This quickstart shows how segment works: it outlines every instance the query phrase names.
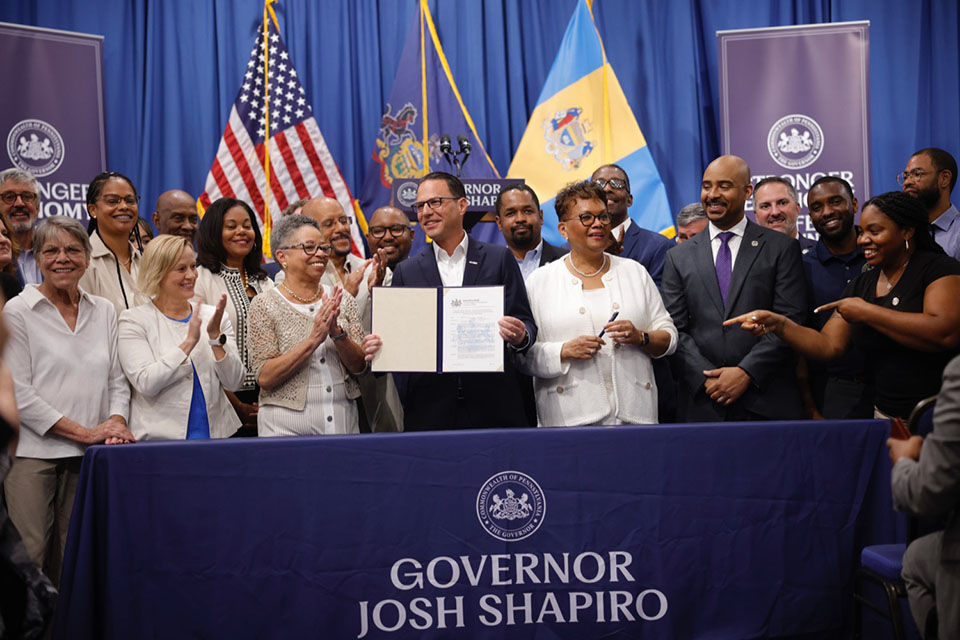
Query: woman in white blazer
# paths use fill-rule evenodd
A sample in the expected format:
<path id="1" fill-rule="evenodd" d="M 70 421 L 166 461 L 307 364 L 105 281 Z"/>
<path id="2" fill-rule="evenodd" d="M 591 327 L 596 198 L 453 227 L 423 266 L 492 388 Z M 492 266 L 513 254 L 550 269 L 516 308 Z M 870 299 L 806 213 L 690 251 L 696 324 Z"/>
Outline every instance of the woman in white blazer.
<path id="1" fill-rule="evenodd" d="M 138 279 L 139 289 L 153 301 L 123 312 L 119 320 L 119 356 L 122 367 L 133 389 L 130 414 L 130 429 L 139 440 L 164 439 L 191 439 L 228 437 L 236 431 L 241 423 L 223 391 L 237 389 L 243 382 L 244 367 L 238 353 L 229 319 L 223 315 L 227 296 L 221 296 L 215 307 L 192 302 L 197 274 L 195 254 L 187 239 L 179 236 L 161 235 L 149 243 L 144 253 Z M 202 327 L 207 335 L 201 338 Z"/>
<path id="2" fill-rule="evenodd" d="M 657 423 L 657 389 L 650 360 L 674 353 L 679 335 L 651 277 L 640 263 L 604 253 L 610 237 L 610 219 L 603 190 L 587 180 L 567 186 L 555 198 L 560 233 L 569 241 L 571 252 L 565 257 L 537 269 L 525 282 L 531 307 L 538 329 L 537 341 L 522 357 L 521 368 L 533 376 L 539 426 L 556 426 Z"/>

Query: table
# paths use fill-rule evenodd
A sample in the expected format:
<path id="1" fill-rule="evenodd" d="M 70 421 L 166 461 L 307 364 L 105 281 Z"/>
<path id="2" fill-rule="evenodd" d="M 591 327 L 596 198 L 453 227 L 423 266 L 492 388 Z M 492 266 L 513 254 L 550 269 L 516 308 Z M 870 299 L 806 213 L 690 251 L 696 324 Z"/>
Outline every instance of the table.
<path id="1" fill-rule="evenodd" d="M 902 539 L 902 523 L 891 509 L 886 421 L 865 420 L 540 429 L 510 429 L 354 436 L 159 443 L 90 448 L 85 455 L 67 548 L 54 636 L 58 638 L 570 638 L 767 638 L 814 634 L 817 638 L 848 637 L 852 616 L 851 585 L 862 545 Z"/>

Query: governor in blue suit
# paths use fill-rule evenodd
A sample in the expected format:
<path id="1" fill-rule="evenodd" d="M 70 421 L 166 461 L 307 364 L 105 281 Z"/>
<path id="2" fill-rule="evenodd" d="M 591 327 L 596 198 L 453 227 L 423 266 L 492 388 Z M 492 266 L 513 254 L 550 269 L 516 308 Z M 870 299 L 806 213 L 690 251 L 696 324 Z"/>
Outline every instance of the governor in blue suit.
<path id="1" fill-rule="evenodd" d="M 435 171 L 424 177 L 418 186 L 416 208 L 419 224 L 433 243 L 415 256 L 399 263 L 393 273 L 392 287 L 504 286 L 504 317 L 499 320 L 499 333 L 505 342 L 504 371 L 499 373 L 396 373 L 395 377 L 404 409 L 404 430 L 456 429 L 467 428 L 532 426 L 526 416 L 522 394 L 525 388 L 514 365 L 515 354 L 526 350 L 535 341 L 537 330 L 533 320 L 523 280 L 515 259 L 508 249 L 471 239 L 464 230 L 463 222 L 467 201 L 463 184 L 454 175 Z M 379 346 L 375 336 L 363 343 L 369 359 Z"/>

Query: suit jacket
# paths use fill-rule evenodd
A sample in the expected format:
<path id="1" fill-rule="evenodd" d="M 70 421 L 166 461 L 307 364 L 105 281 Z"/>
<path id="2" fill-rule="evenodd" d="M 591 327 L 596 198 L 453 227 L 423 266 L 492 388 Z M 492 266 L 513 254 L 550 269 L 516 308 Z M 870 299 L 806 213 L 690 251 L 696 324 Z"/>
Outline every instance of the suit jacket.
<path id="1" fill-rule="evenodd" d="M 505 344 L 504 373 L 450 373 L 446 374 L 396 373 L 395 377 L 403 406 L 405 430 L 447 429 L 493 427 L 532 426 L 524 410 L 523 389 L 514 361 L 515 349 Z M 524 321 L 529 338 L 522 350 L 533 344 L 537 334 L 521 274 L 512 253 L 506 248 L 484 243 L 471 238 L 467 247 L 467 260 L 463 280 L 463 286 L 481 286 L 504 285 L 504 314 Z M 391 287 L 442 287 L 433 247 L 427 247 L 418 254 L 398 264 L 394 272 Z"/>
<path id="2" fill-rule="evenodd" d="M 674 362 L 679 384 L 679 417 L 688 421 L 717 421 L 744 409 L 769 419 L 792 419 L 801 417 L 802 409 L 796 383 L 793 350 L 772 333 L 758 339 L 738 326 L 722 327 L 723 320 L 757 309 L 769 309 L 803 324 L 806 311 L 806 291 L 799 244 L 793 238 L 748 221 L 732 273 L 726 306 L 722 302 L 708 230 L 673 248 L 667 253 L 662 288 L 665 303 L 680 333 L 680 342 Z M 738 365 L 750 375 L 752 382 L 740 399 L 729 408 L 717 405 L 704 392 L 704 370 Z"/>
<path id="3" fill-rule="evenodd" d="M 541 251 L 539 267 L 559 259 L 568 252 L 568 250 L 564 250 L 548 243 L 547 241 L 543 240 L 543 245 Z"/>
<path id="4" fill-rule="evenodd" d="M 634 220 L 624 234 L 620 256 L 632 259 L 642 264 L 647 270 L 659 288 L 661 284 L 666 254 L 668 250 L 675 246 L 675 242 L 658 233 L 642 228 Z"/>
<path id="5" fill-rule="evenodd" d="M 894 466 L 892 476 L 892 489 L 894 504 L 899 509 L 920 517 L 937 518 L 946 515 L 947 519 L 942 538 L 941 561 L 960 561 L 960 355 L 949 363 L 944 371 L 943 382 L 934 413 L 934 430 L 925 439 L 918 461 L 902 457 Z"/>

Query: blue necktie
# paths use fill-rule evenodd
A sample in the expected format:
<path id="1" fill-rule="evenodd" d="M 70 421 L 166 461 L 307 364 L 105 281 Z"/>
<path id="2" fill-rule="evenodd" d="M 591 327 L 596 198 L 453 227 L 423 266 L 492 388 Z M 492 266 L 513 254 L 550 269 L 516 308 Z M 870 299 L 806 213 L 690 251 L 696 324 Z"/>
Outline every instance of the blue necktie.
<path id="1" fill-rule="evenodd" d="M 715 266 L 722 300 L 725 307 L 731 278 L 732 270 L 732 257 L 728 243 L 729 239 L 734 236 L 734 232 L 726 231 L 718 234 L 718 236 L 721 240 L 721 244 L 718 251 Z"/>

